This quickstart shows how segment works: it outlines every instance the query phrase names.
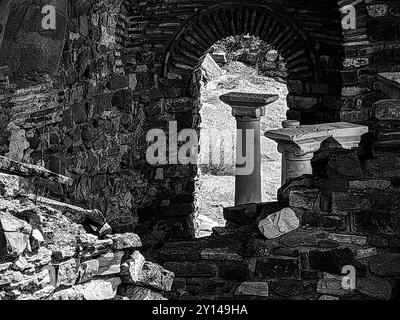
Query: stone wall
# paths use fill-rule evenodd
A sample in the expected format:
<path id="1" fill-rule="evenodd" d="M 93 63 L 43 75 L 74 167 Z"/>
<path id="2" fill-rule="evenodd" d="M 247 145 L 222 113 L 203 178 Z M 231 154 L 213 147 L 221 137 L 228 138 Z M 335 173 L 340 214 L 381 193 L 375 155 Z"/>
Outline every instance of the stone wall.
<path id="1" fill-rule="evenodd" d="M 302 228 L 275 239 L 266 239 L 259 234 L 254 224 L 237 228 L 216 229 L 212 237 L 189 242 L 169 243 L 157 252 L 158 261 L 175 273 L 176 277 L 171 291 L 166 295 L 172 299 L 187 300 L 338 300 L 377 300 L 399 299 L 399 270 L 400 254 L 389 251 L 378 242 L 368 242 L 366 237 L 349 235 L 314 229 Z M 346 282 L 343 272 L 345 266 L 354 266 L 353 282 Z M 269 214 L 268 205 L 264 214 Z M 343 283 L 349 283 L 349 287 L 343 286 Z"/>
<path id="2" fill-rule="evenodd" d="M 214 1 L 133 1 L 103 0 L 99 1 L 57 2 L 59 27 L 53 32 L 40 30 L 40 8 L 44 1 L 37 1 L 27 10 L 26 1 L 11 8 L 0 51 L 0 129 L 1 154 L 29 163 L 40 164 L 53 171 L 72 177 L 75 184 L 65 190 L 50 190 L 49 196 L 89 208 L 99 208 L 113 227 L 120 231 L 132 230 L 135 226 L 140 234 L 153 233 L 143 237 L 144 242 L 164 242 L 171 238 L 190 238 L 193 234 L 192 218 L 196 211 L 195 201 L 197 165 L 148 166 L 145 157 L 147 131 L 152 128 L 168 130 L 169 121 L 177 121 L 179 130 L 185 128 L 199 129 L 199 94 L 201 73 L 196 71 L 206 51 L 218 40 L 230 35 L 245 33 L 258 36 L 276 47 L 284 59 L 288 73 L 288 119 L 299 119 L 304 124 L 340 121 L 367 123 L 376 130 L 378 123 L 370 115 L 374 103 L 387 96 L 376 77 L 377 73 L 397 71 L 399 41 L 398 26 L 398 5 L 392 1 L 361 1 L 356 4 L 357 29 L 342 30 L 340 8 L 353 1 L 300 1 L 250 0 L 245 3 Z M 394 155 L 389 161 L 396 167 L 397 159 Z M 391 120 L 384 125 L 394 129 Z M 389 177 L 397 176 L 392 170 Z"/>
<path id="3" fill-rule="evenodd" d="M 0 61 L 7 66 L 2 69 L 3 89 L 1 96 L 1 142 L 2 154 L 23 162 L 45 165 L 48 169 L 73 177 L 75 185 L 66 190 L 53 190 L 49 196 L 87 207 L 96 207 L 107 213 L 107 219 L 113 226 L 131 230 L 137 223 L 136 209 L 152 203 L 156 194 L 155 186 L 149 186 L 148 172 L 143 169 L 145 136 L 142 126 L 145 115 L 137 103 L 133 103 L 133 82 L 124 73 L 120 56 L 122 38 L 118 30 L 126 30 L 124 13 L 120 9 L 120 1 L 65 2 L 68 24 L 57 17 L 57 29 L 53 32 L 40 32 L 41 17 L 39 4 L 27 7 L 22 4 L 11 10 L 7 26 Z M 53 43 L 57 35 L 58 49 L 50 53 L 46 51 L 30 53 L 24 49 L 32 40 Z M 30 37 L 19 39 L 12 35 L 29 33 Z M 28 17 L 24 23 L 15 25 L 15 20 Z M 29 55 L 37 55 L 33 61 Z M 50 57 L 47 65 L 42 65 Z M 25 71 L 24 67 L 32 68 Z"/>
<path id="4" fill-rule="evenodd" d="M 142 246 L 139 236 L 133 233 L 115 234 L 100 211 L 86 209 L 53 200 L 42 196 L 41 192 L 44 186 L 50 188 L 56 185 L 72 185 L 72 180 L 49 171 L 41 167 L 21 163 L 0 156 L 0 300 L 109 300 L 113 299 L 132 300 L 164 300 L 163 292 L 171 290 L 174 274 L 151 261 L 147 261 L 139 251 Z"/>

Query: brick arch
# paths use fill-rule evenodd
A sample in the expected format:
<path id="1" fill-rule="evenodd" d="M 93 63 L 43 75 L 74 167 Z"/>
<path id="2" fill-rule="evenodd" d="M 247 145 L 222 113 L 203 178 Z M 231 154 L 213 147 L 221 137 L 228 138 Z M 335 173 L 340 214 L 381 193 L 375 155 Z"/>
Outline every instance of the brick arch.
<path id="1" fill-rule="evenodd" d="M 190 74 L 200 66 L 205 55 L 212 45 L 218 41 L 232 35 L 247 34 L 260 37 L 264 41 L 276 48 L 285 59 L 289 79 L 309 80 L 318 81 L 319 73 L 314 57 L 313 50 L 310 46 L 304 33 L 289 19 L 278 12 L 265 5 L 244 5 L 231 2 L 227 2 L 201 11 L 189 22 L 180 28 L 170 43 L 164 62 L 163 76 L 167 77 L 169 72 L 180 74 Z"/>

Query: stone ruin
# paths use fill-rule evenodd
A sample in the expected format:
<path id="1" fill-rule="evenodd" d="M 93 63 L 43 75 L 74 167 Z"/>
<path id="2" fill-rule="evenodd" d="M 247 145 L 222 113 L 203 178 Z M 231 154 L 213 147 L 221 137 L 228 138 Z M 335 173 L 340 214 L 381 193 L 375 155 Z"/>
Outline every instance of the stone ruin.
<path id="1" fill-rule="evenodd" d="M 69 178 L 53 173 L 39 166 L 23 164 L 0 156 L 0 300 L 108 300 L 112 299 L 143 300 L 165 300 L 162 291 L 170 291 L 174 277 L 174 273 L 166 270 L 159 265 L 146 260 L 139 250 L 142 246 L 139 236 L 133 233 L 114 234 L 100 210 L 89 210 L 53 200 L 43 196 L 44 189 L 72 185 L 73 181 Z"/>
<path id="2" fill-rule="evenodd" d="M 238 299 L 398 299 L 400 294 L 400 140 L 399 136 L 400 110 L 400 6 L 396 1 L 299 0 L 197 1 L 189 0 L 149 1 L 125 0 L 55 1 L 58 28 L 43 31 L 40 3 L 22 0 L 16 6 L 7 0 L 0 3 L 0 147 L 1 162 L 0 189 L 0 299 Z M 146 133 L 153 128 L 168 131 L 169 121 L 177 121 L 179 129 L 192 128 L 200 132 L 200 91 L 203 74 L 200 67 L 210 47 L 220 39 L 239 34 L 254 35 L 277 49 L 285 64 L 289 94 L 287 120 L 282 130 L 266 132 L 260 139 L 274 139 L 282 153 L 282 186 L 278 192 L 278 201 L 270 203 L 240 203 L 223 211 L 228 226 L 215 229 L 211 237 L 194 239 L 193 221 L 196 214 L 196 165 L 149 165 L 146 161 Z M 355 28 L 343 28 L 341 9 L 349 4 L 354 10 Z M 357 272 L 354 286 L 343 285 L 349 265 Z M 246 182 L 240 192 L 249 190 Z"/>

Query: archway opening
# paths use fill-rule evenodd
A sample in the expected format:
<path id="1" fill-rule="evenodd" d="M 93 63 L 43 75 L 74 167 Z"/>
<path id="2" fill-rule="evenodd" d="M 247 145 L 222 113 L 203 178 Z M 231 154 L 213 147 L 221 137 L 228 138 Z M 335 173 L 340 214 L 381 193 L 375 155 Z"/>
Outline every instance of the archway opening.
<path id="1" fill-rule="evenodd" d="M 236 142 L 236 121 L 232 114 L 232 108 L 220 100 L 220 96 L 233 91 L 247 93 L 275 94 L 279 95 L 279 100 L 266 107 L 266 114 L 261 119 L 261 148 L 262 202 L 276 201 L 277 191 L 281 185 L 281 157 L 274 142 L 263 137 L 264 131 L 280 128 L 282 121 L 286 120 L 288 90 L 286 85 L 287 71 L 283 58 L 275 48 L 258 37 L 247 34 L 228 37 L 215 43 L 208 52 L 200 68 L 202 73 L 200 96 L 200 114 L 201 118 L 200 131 L 200 144 L 199 173 L 197 185 L 197 213 L 195 217 L 195 233 L 198 238 L 210 235 L 213 227 L 221 227 L 226 225 L 223 216 L 223 208 L 234 206 L 235 192 Z"/>
<path id="2" fill-rule="evenodd" d="M 186 24 L 182 26 L 170 43 L 165 58 L 163 66 L 163 76 L 160 82 L 163 90 L 165 108 L 172 114 L 178 125 L 178 130 L 189 128 L 196 130 L 200 134 L 201 118 L 200 114 L 201 106 L 202 76 L 201 67 L 212 47 L 222 39 L 237 35 L 245 35 L 257 37 L 280 53 L 287 73 L 287 102 L 289 109 L 287 113 L 287 119 L 299 120 L 303 108 L 311 110 L 320 106 L 321 97 L 315 97 L 308 89 L 312 83 L 318 83 L 321 75 L 321 71 L 315 57 L 315 47 L 309 40 L 303 30 L 296 25 L 285 13 L 274 10 L 267 6 L 246 5 L 229 3 L 218 5 L 198 13 Z M 185 193 L 189 188 L 179 188 L 178 192 L 173 201 L 180 201 L 179 206 L 183 208 L 179 213 L 183 224 L 188 225 L 193 237 L 198 230 L 197 224 L 200 183 L 198 165 L 191 165 L 184 168 L 190 171 L 190 176 L 182 177 L 179 183 L 190 187 L 191 195 Z M 286 94 L 282 94 L 281 99 L 285 99 Z M 283 111 L 281 119 L 286 119 Z M 266 93 L 265 89 L 256 91 Z M 261 131 L 269 128 L 264 126 Z"/>

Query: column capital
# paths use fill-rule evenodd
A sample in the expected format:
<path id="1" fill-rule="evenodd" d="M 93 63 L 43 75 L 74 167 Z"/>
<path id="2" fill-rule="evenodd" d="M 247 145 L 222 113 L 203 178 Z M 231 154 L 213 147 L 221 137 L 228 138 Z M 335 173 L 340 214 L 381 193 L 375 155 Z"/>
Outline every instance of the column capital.
<path id="1" fill-rule="evenodd" d="M 265 134 L 266 137 L 278 142 L 278 151 L 283 152 L 287 152 L 299 156 L 303 156 L 307 154 L 314 153 L 320 149 L 322 142 L 329 138 L 333 138 L 345 149 L 349 149 L 357 147 L 361 140 L 361 135 L 368 133 L 368 127 L 344 122 L 338 123 L 329 123 L 296 127 L 267 131 Z"/>
<path id="2" fill-rule="evenodd" d="M 265 114 L 265 107 L 280 98 L 278 95 L 264 94 L 250 93 L 232 92 L 227 94 L 220 96 L 220 100 L 225 103 L 232 107 L 232 115 L 240 121 L 259 119 Z"/>

